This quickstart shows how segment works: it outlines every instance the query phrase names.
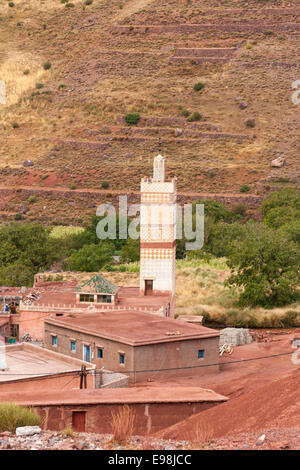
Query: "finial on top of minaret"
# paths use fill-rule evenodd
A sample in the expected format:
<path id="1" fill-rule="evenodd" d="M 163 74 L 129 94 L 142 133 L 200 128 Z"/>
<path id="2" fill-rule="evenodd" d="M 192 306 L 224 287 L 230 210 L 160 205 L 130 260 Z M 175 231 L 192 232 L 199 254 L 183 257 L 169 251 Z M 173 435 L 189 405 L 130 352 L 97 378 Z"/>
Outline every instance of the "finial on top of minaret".
<path id="1" fill-rule="evenodd" d="M 161 154 L 161 147 L 162 145 L 161 138 L 159 138 L 158 146 L 159 154 L 154 158 L 153 169 L 153 180 L 156 181 L 161 181 L 161 182 L 165 181 L 165 160 L 163 156 Z"/>

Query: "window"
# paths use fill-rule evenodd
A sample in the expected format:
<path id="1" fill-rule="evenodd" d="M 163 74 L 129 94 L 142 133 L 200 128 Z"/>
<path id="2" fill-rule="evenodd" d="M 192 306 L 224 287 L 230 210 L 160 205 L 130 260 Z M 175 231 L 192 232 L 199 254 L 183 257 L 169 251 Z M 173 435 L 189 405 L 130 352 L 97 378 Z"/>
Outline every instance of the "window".
<path id="1" fill-rule="evenodd" d="M 125 354 L 121 354 L 120 352 L 120 364 L 125 364 Z"/>
<path id="2" fill-rule="evenodd" d="M 94 295 L 92 294 L 80 294 L 80 302 L 94 302 Z"/>
<path id="3" fill-rule="evenodd" d="M 72 352 L 76 352 L 76 341 L 71 341 L 71 350 Z"/>
<path id="4" fill-rule="evenodd" d="M 198 359 L 203 358 L 204 358 L 204 349 L 200 349 L 199 351 L 198 349 Z"/>
<path id="5" fill-rule="evenodd" d="M 107 295 L 101 294 L 103 295 L 98 295 L 97 298 L 97 302 L 100 303 L 111 303 L 112 301 L 112 297 L 111 295 Z"/>
<path id="6" fill-rule="evenodd" d="M 57 336 L 52 336 L 52 346 L 57 346 Z"/>
<path id="7" fill-rule="evenodd" d="M 103 357 L 103 349 L 102 348 L 98 348 L 97 351 L 97 355 L 99 359 L 102 359 Z"/>

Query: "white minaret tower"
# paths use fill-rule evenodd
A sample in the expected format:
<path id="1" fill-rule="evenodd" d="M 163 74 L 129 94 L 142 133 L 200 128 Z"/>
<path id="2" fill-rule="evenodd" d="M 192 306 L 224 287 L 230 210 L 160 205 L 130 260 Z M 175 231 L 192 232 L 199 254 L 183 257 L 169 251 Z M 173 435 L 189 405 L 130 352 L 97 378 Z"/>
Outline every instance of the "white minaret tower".
<path id="1" fill-rule="evenodd" d="M 153 178 L 144 178 L 141 182 L 141 206 L 140 217 L 141 221 L 140 230 L 140 290 L 142 295 L 170 294 L 170 316 L 174 316 L 175 274 L 176 244 L 176 179 L 169 181 L 165 181 L 165 158 L 160 154 L 155 157 L 153 167 Z"/>

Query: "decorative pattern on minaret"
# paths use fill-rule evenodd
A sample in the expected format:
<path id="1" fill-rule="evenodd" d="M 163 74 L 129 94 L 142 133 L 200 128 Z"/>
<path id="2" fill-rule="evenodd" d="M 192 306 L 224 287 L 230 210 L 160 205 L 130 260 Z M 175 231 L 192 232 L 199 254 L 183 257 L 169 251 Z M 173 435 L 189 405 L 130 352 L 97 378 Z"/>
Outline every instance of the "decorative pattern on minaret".
<path id="1" fill-rule="evenodd" d="M 172 317 L 174 313 L 175 275 L 176 241 L 176 179 L 169 181 L 165 181 L 165 158 L 160 154 L 155 157 L 153 165 L 153 178 L 144 178 L 141 182 L 141 205 L 140 246 L 140 290 L 142 294 L 149 295 L 149 285 L 150 287 L 150 292 L 157 293 L 170 293 L 170 312 Z"/>

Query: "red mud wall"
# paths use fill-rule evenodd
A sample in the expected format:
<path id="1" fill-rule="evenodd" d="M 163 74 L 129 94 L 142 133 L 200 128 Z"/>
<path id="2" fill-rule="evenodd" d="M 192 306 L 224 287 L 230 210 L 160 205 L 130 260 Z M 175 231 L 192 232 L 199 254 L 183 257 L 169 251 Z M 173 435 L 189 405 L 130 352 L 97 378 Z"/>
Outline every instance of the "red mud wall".
<path id="1" fill-rule="evenodd" d="M 0 382 L 0 392 L 20 392 L 37 391 L 41 392 L 45 391 L 49 392 L 59 390 L 72 390 L 80 388 L 80 379 L 79 375 L 72 375 L 76 373 L 64 373 L 56 375 L 46 376 L 42 378 L 27 378 L 19 380 L 10 381 L 4 382 Z M 87 374 L 87 389 L 94 389 L 94 378 L 91 374 Z"/>
<path id="2" fill-rule="evenodd" d="M 152 434 L 187 418 L 192 415 L 203 411 L 217 404 L 204 402 L 202 403 L 166 403 L 144 404 L 134 404 L 130 405 L 135 414 L 135 423 L 134 434 L 145 435 Z M 111 420 L 112 412 L 117 412 L 123 407 L 115 404 L 94 404 L 92 405 L 60 405 L 40 407 L 35 407 L 44 420 L 44 429 L 59 430 L 72 425 L 72 413 L 78 411 L 85 411 L 86 415 L 85 420 L 86 424 L 85 428 L 86 432 L 103 433 L 111 434 Z"/>

